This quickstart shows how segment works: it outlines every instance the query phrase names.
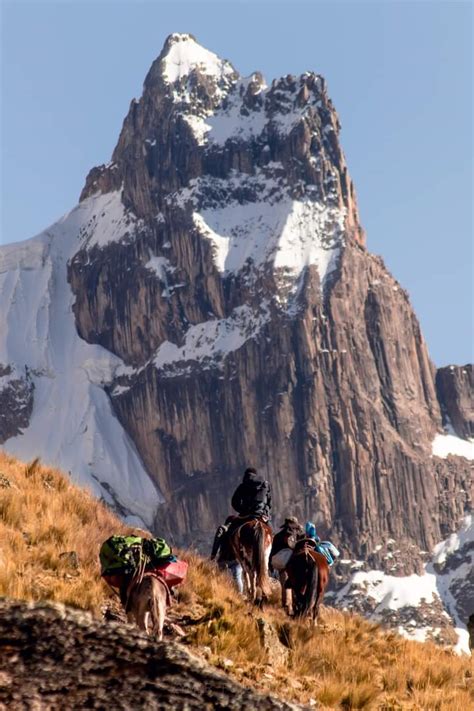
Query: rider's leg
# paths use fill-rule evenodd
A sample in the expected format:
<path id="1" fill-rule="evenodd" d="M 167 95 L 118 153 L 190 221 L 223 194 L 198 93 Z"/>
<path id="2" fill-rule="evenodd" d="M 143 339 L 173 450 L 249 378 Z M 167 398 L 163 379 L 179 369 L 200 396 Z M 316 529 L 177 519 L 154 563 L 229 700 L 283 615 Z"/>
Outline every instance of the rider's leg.
<path id="1" fill-rule="evenodd" d="M 233 577 L 236 584 L 237 590 L 238 588 L 239 593 L 243 594 L 243 573 L 242 566 L 236 561 L 229 564 L 229 569 Z"/>

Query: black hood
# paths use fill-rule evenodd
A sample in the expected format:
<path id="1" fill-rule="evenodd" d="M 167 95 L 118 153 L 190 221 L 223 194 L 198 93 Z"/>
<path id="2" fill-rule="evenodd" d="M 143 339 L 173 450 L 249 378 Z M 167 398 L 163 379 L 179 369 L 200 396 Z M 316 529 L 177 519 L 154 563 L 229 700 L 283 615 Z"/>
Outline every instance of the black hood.
<path id="1" fill-rule="evenodd" d="M 263 481 L 260 476 L 256 473 L 250 472 L 246 472 L 244 475 L 243 479 L 243 483 L 262 483 Z"/>

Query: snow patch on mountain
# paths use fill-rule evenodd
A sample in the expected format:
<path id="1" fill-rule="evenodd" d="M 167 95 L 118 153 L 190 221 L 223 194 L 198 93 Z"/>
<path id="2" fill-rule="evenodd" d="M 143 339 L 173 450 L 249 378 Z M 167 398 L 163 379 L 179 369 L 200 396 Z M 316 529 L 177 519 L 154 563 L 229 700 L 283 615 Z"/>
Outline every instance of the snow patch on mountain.
<path id="1" fill-rule="evenodd" d="M 165 375 L 174 377 L 188 371 L 193 362 L 198 361 L 203 369 L 214 368 L 230 353 L 234 352 L 240 348 L 251 338 L 255 338 L 269 319 L 268 304 L 263 301 L 259 312 L 253 311 L 249 306 L 245 305 L 236 308 L 228 318 L 211 320 L 191 326 L 186 333 L 184 345 L 180 347 L 168 341 L 164 342 L 159 348 L 154 358 L 154 365 Z"/>
<path id="2" fill-rule="evenodd" d="M 121 231 L 127 224 L 119 192 L 107 195 L 97 195 L 87 199 L 40 235 L 24 243 L 0 247 L 0 363 L 7 363 L 20 372 L 28 369 L 34 384 L 33 410 L 29 424 L 23 433 L 6 441 L 3 446 L 8 452 L 24 459 L 39 457 L 72 473 L 77 482 L 92 489 L 94 493 L 123 510 L 138 515 L 145 524 L 150 526 L 161 498 L 143 466 L 132 442 L 113 413 L 103 386 L 111 381 L 117 372 L 127 372 L 121 360 L 100 346 L 88 344 L 78 336 L 72 309 L 73 296 L 67 281 L 67 262 L 81 246 L 108 243 L 109 239 L 122 238 Z"/>
<path id="3" fill-rule="evenodd" d="M 246 141 L 261 135 L 269 121 L 269 117 L 265 112 L 263 104 L 250 112 L 242 103 L 242 94 L 246 92 L 250 84 L 255 81 L 255 74 L 237 81 L 227 95 L 224 103 L 213 111 L 204 112 L 200 115 L 195 115 L 188 113 L 183 113 L 183 117 L 190 127 L 199 145 L 212 144 L 223 147 L 228 140 Z M 262 82 L 257 93 L 265 94 L 267 86 Z"/>
<path id="4" fill-rule="evenodd" d="M 456 532 L 452 534 L 446 539 L 438 544 L 434 547 L 432 559 L 433 563 L 440 565 L 444 564 L 449 556 L 466 546 L 474 542 L 474 515 L 470 514 L 465 517 L 461 528 Z"/>
<path id="5" fill-rule="evenodd" d="M 152 256 L 149 260 L 145 265 L 146 268 L 155 273 L 160 281 L 165 281 L 167 277 L 167 273 L 171 273 L 175 271 L 176 268 L 172 266 L 168 258 L 161 256 Z"/>
<path id="6" fill-rule="evenodd" d="M 253 176 L 233 170 L 226 180 L 208 176 L 191 180 L 188 186 L 169 195 L 167 201 L 170 207 L 191 211 L 197 232 L 212 243 L 214 262 L 221 273 L 237 273 L 245 266 L 250 264 L 257 269 L 270 263 L 275 270 L 283 270 L 295 282 L 307 266 L 315 265 L 319 273 L 322 289 L 327 276 L 335 269 L 343 241 L 346 209 L 311 198 L 311 186 L 307 186 L 308 195 L 296 201 L 290 196 L 280 162 L 273 162 L 264 169 L 258 169 Z"/>
<path id="7" fill-rule="evenodd" d="M 139 228 L 144 224 L 139 220 L 131 212 L 126 210 L 122 200 L 122 189 L 120 190 L 94 196 L 93 210 L 91 215 L 81 228 L 81 235 L 86 237 L 83 245 L 89 249 L 95 246 L 102 248 L 113 242 L 121 241 L 128 238 Z"/>
<path id="8" fill-rule="evenodd" d="M 214 249 L 214 260 L 220 272 L 237 272 L 250 262 L 257 268 L 270 260 L 275 269 L 285 268 L 297 279 L 304 268 L 312 264 L 317 266 L 322 284 L 329 273 L 334 269 L 340 249 L 344 227 L 344 211 L 317 202 L 292 200 L 288 198 L 272 204 L 264 201 L 241 203 L 234 201 L 220 208 L 202 210 L 194 214 L 194 222 L 200 234 L 212 242 Z"/>
<path id="9" fill-rule="evenodd" d="M 432 452 L 434 456 L 445 458 L 449 456 L 449 455 L 460 456 L 470 460 L 474 460 L 474 440 L 466 440 L 451 434 L 441 434 L 437 433 L 432 444 Z"/>
<path id="10" fill-rule="evenodd" d="M 275 131 L 283 135 L 287 135 L 312 112 L 317 112 L 322 106 L 319 93 L 322 87 L 322 81 L 320 77 L 315 76 L 315 93 L 305 102 L 300 105 L 296 101 L 296 93 L 287 88 L 276 90 L 272 87 L 268 88 L 262 79 L 257 90 L 253 90 L 253 96 L 259 96 L 259 101 L 249 110 L 243 99 L 250 85 L 256 82 L 256 74 L 249 77 L 242 78 L 229 85 L 227 91 L 221 90 L 219 94 L 221 101 L 214 109 L 204 110 L 192 105 L 189 91 L 174 92 L 174 98 L 185 104 L 181 111 L 182 117 L 190 127 L 198 144 L 203 146 L 207 144 L 210 149 L 214 146 L 222 147 L 229 141 L 248 141 L 261 137 L 266 132 Z M 334 126 L 328 125 L 321 130 L 324 136 L 335 132 Z M 299 80 L 299 89 L 305 79 L 304 74 Z"/>

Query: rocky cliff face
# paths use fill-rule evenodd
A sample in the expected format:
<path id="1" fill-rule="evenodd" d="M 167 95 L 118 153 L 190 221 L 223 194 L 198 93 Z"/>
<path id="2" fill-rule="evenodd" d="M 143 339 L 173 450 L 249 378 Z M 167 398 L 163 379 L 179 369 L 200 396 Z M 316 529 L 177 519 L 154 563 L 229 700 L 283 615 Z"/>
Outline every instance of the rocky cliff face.
<path id="1" fill-rule="evenodd" d="M 287 512 L 315 520 L 322 534 L 332 536 L 348 560 L 363 559 L 388 572 L 409 573 L 422 568 L 423 554 L 454 530 L 471 505 L 472 482 L 468 448 L 451 458 L 442 429 L 448 418 L 460 438 L 469 435 L 468 378 L 436 374 L 407 295 L 378 258 L 367 252 L 353 187 L 338 139 L 340 125 L 322 77 L 312 73 L 282 78 L 267 86 L 259 73 L 243 79 L 230 64 L 198 45 L 190 35 L 171 35 L 146 78 L 142 97 L 132 102 L 110 164 L 91 170 L 77 208 L 25 248 L 5 248 L 2 299 L 12 299 L 20 288 L 37 317 L 31 328 L 43 346 L 35 358 L 34 426 L 6 446 L 21 456 L 39 450 L 52 390 L 60 407 L 68 397 L 67 426 L 53 437 L 58 463 L 92 482 L 98 492 L 125 514 L 134 514 L 181 543 L 208 544 L 216 523 L 229 514 L 229 498 L 245 466 L 253 463 L 272 483 L 276 524 Z M 25 289 L 24 259 L 45 283 L 40 300 Z M 389 538 L 413 553 L 394 562 L 380 546 Z M 25 366 L 20 356 L 5 344 L 0 360 Z M 10 330 L 18 304 L 4 316 Z"/>
<path id="2" fill-rule="evenodd" d="M 441 407 L 444 425 L 455 434 L 463 438 L 474 438 L 474 368 L 471 363 L 461 367 L 451 366 L 438 369 L 436 376 L 436 385 L 438 397 Z"/>

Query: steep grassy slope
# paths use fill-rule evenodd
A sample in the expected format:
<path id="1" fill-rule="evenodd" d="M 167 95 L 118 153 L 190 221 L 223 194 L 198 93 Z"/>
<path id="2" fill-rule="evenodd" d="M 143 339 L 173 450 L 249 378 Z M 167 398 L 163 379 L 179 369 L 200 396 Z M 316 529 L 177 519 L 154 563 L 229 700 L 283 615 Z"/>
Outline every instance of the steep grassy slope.
<path id="1" fill-rule="evenodd" d="M 190 576 L 172 609 L 172 619 L 184 629 L 186 635 L 183 640 L 217 666 L 239 681 L 288 699 L 324 708 L 355 709 L 465 709 L 474 707 L 471 661 L 432 645 L 410 642 L 354 615 L 348 615 L 324 608 L 320 625 L 315 631 L 306 624 L 288 621 L 275 603 L 262 616 L 287 644 L 287 658 L 284 664 L 270 663 L 258 635 L 257 618 L 262 617 L 240 599 L 226 576 L 217 572 L 211 564 L 194 554 L 184 552 L 183 556 L 190 562 Z M 101 542 L 112 533 L 132 531 L 87 492 L 75 486 L 60 472 L 35 462 L 26 465 L 0 452 L 0 595 L 29 600 L 55 600 L 90 611 L 100 618 L 105 608 L 117 609 L 117 602 L 99 577 L 97 553 Z"/>

